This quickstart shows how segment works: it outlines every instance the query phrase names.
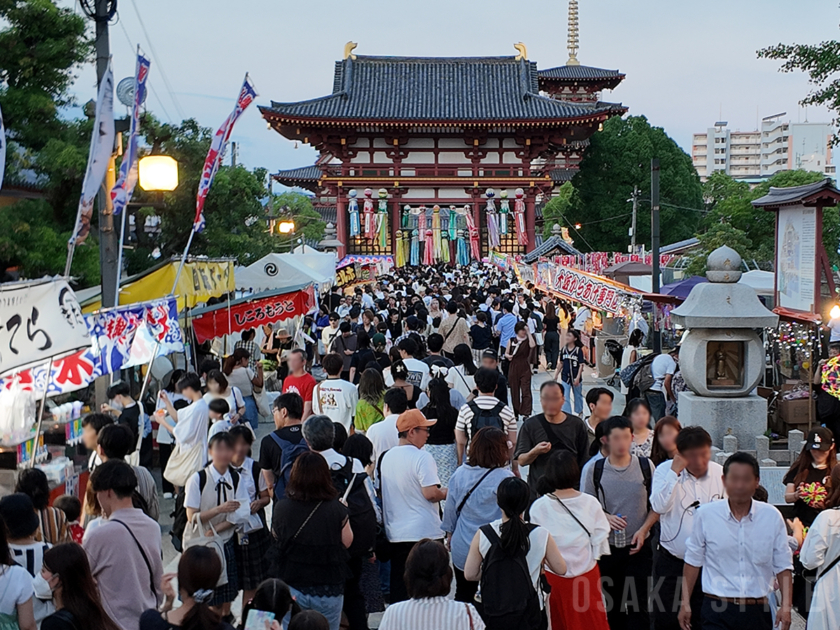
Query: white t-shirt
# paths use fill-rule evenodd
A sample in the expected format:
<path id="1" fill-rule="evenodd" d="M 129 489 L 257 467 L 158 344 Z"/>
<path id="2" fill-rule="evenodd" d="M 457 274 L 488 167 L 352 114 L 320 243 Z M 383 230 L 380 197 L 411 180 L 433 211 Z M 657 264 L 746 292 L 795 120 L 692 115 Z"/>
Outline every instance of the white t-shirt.
<path id="1" fill-rule="evenodd" d="M 592 569 L 599 558 L 610 553 L 608 538 L 609 534 L 609 524 L 598 500 L 590 495 L 582 493 L 576 497 L 562 499 L 563 503 L 575 517 L 589 530 L 589 535 L 582 527 L 563 507 L 557 500 L 547 495 L 541 497 L 531 506 L 530 513 L 531 522 L 542 526 L 550 532 L 567 564 L 567 573 L 562 577 L 571 578 L 583 575 Z"/>
<path id="2" fill-rule="evenodd" d="M 587 321 L 591 319 L 592 315 L 590 310 L 588 307 L 582 306 L 577 311 L 573 325 L 573 328 L 582 332 L 585 328 Z"/>
<path id="3" fill-rule="evenodd" d="M 21 604 L 25 603 L 34 597 L 34 592 L 32 582 L 32 577 L 28 574 L 26 570 L 19 566 L 14 565 L 12 566 L 3 566 L 0 575 L 0 613 L 5 614 L 12 615 L 16 614 L 16 607 Z"/>
<path id="4" fill-rule="evenodd" d="M 218 433 L 227 432 L 234 426 L 226 416 L 224 419 L 213 422 L 208 434 L 208 440 Z"/>
<path id="5" fill-rule="evenodd" d="M 440 484 L 435 460 L 430 453 L 411 445 L 393 447 L 382 459 L 380 483 L 386 531 L 389 542 L 405 542 L 418 541 L 425 538 L 441 539 L 445 536 L 442 530 L 438 504 L 429 502 L 422 493 L 422 488 Z"/>
<path id="6" fill-rule="evenodd" d="M 241 392 L 238 387 L 229 386 L 227 395 L 221 396 L 208 392 L 204 394 L 203 398 L 208 405 L 213 399 L 224 399 L 228 404 L 230 414 L 238 413 L 238 409 L 244 406 L 244 400 Z"/>
<path id="7" fill-rule="evenodd" d="M 550 534 L 548 530 L 538 526 L 532 530 L 529 536 L 530 544 L 530 548 L 526 557 L 527 562 L 534 588 L 539 592 L 539 579 L 544 560 L 546 555 L 547 543 Z M 486 557 L 491 547 L 491 543 L 479 528 L 479 551 L 482 557 Z M 499 519 L 489 523 L 499 536 L 502 520 Z"/>
<path id="8" fill-rule="evenodd" d="M 475 381 L 474 376 L 466 373 L 464 366 L 456 366 L 448 371 L 446 381 L 450 387 L 457 391 L 466 399 L 470 397 L 475 387 Z"/>
<path id="9" fill-rule="evenodd" d="M 238 388 L 242 396 L 253 396 L 253 386 L 252 381 L 257 374 L 249 367 L 238 366 L 232 370 L 231 374 L 227 378 L 230 386 Z"/>
<path id="10" fill-rule="evenodd" d="M 314 414 L 322 414 L 326 415 L 335 422 L 341 423 L 349 432 L 359 398 L 356 386 L 344 379 L 327 379 L 315 386 L 312 399 L 312 409 Z"/>
<path id="11" fill-rule="evenodd" d="M 369 427 L 365 435 L 371 442 L 373 446 L 373 452 L 374 462 L 378 462 L 378 459 L 381 454 L 399 445 L 399 438 L 396 423 L 399 414 L 393 414 L 385 417 L 382 421 L 376 423 Z"/>
<path id="12" fill-rule="evenodd" d="M 667 374 L 673 375 L 676 370 L 676 361 L 668 354 L 660 354 L 654 358 L 651 364 L 651 371 L 652 375 L 655 380 L 654 385 L 649 389 L 657 391 L 664 392 L 664 380 Z"/>
<path id="13" fill-rule="evenodd" d="M 173 443 L 172 434 L 162 425 L 159 426 L 156 438 L 158 443 L 169 444 Z M 168 392 L 168 396 L 173 405 L 176 401 L 185 400 L 184 396 L 179 393 L 172 392 Z M 158 399 L 156 405 L 156 409 L 165 409 L 165 406 L 162 400 Z M 174 425 L 176 423 L 167 413 L 167 422 Z M 102 462 L 97 461 L 96 465 Z"/>
<path id="14" fill-rule="evenodd" d="M 422 361 L 412 358 L 407 358 L 402 360 L 409 372 L 407 382 L 419 388 L 424 391 L 427 389 L 430 378 L 430 369 L 428 365 Z M 385 384 L 389 387 L 395 383 L 393 377 L 389 372 L 385 377 Z"/>
<path id="15" fill-rule="evenodd" d="M 199 444 L 203 444 L 204 449 L 207 450 L 209 419 L 209 410 L 206 400 L 200 399 L 177 411 L 178 422 L 174 428 L 174 435 L 176 442 L 180 443 L 182 448 L 187 448 Z"/>

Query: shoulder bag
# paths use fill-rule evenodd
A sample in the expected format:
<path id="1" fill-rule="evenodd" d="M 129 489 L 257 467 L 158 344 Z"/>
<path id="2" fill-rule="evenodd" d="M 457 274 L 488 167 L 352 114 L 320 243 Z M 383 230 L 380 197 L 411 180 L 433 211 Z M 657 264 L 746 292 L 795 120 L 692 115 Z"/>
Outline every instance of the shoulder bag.
<path id="1" fill-rule="evenodd" d="M 216 585 L 218 587 L 228 584 L 227 567 L 224 547 L 226 541 L 218 534 L 214 526 L 211 522 L 203 523 L 200 518 L 200 513 L 195 513 L 190 522 L 186 525 L 183 536 L 183 550 L 193 547 L 200 546 L 207 547 L 213 550 L 219 558 L 221 563 L 221 573 Z M 208 536 L 205 527 L 209 528 L 211 535 Z"/>
<path id="2" fill-rule="evenodd" d="M 588 529 L 574 514 L 557 496 L 550 492 L 547 496 L 551 497 L 554 500 L 563 508 L 586 533 L 589 538 L 591 538 L 591 533 Z"/>
<path id="3" fill-rule="evenodd" d="M 181 441 L 177 441 L 168 461 L 166 468 L 163 473 L 163 477 L 175 486 L 183 488 L 191 476 L 203 468 L 203 456 L 205 453 L 205 448 L 200 441 L 191 446 L 184 447 Z"/>

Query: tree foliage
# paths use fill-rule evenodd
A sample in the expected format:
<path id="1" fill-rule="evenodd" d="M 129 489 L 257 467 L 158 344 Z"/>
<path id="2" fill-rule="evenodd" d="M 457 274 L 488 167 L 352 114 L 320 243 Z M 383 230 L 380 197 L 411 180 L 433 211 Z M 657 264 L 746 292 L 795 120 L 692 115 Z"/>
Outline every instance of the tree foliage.
<path id="1" fill-rule="evenodd" d="M 571 182 L 565 182 L 560 188 L 557 194 L 548 201 L 543 208 L 543 215 L 544 221 L 543 236 L 546 238 L 550 237 L 554 225 L 557 224 L 561 227 L 569 227 L 566 216 L 569 212 L 571 208 L 575 190 Z"/>
<path id="2" fill-rule="evenodd" d="M 276 216 L 287 217 L 295 222 L 295 233 L 299 238 L 301 234 L 306 238 L 319 240 L 324 237 L 326 224 L 321 218 L 321 216 L 313 207 L 310 197 L 298 192 L 289 191 L 272 198 L 272 207 Z"/>
<path id="3" fill-rule="evenodd" d="M 689 238 L 697 231 L 703 207 L 701 183 L 690 158 L 660 127 L 652 127 L 644 116 L 625 118 L 612 118 L 605 123 L 603 131 L 593 135 L 577 173 L 572 181 L 574 190 L 567 216 L 570 223 L 581 223 L 580 241 L 576 235 L 576 247 L 598 251 L 626 251 L 629 244 L 628 231 L 631 224 L 632 205 L 628 202 L 636 185 L 645 199 L 649 196 L 651 175 L 651 159 L 655 157 L 660 159 L 661 237 L 664 244 Z M 650 244 L 650 202 L 641 201 L 639 208 L 637 227 L 637 242 Z"/>

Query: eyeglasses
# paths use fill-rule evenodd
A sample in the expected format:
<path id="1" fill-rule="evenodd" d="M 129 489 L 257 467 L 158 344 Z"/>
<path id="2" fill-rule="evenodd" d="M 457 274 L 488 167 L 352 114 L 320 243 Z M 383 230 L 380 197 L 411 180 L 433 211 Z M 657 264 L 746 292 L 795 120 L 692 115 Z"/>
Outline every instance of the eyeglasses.
<path id="1" fill-rule="evenodd" d="M 427 433 L 428 435 L 430 432 L 430 428 L 428 427 L 415 427 L 415 430 L 423 431 Z"/>

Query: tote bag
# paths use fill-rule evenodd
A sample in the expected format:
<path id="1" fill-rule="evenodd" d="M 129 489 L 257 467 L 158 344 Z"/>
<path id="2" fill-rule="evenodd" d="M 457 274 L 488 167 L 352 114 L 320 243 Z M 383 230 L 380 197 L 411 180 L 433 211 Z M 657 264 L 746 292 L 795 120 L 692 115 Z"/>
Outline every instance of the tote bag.
<path id="1" fill-rule="evenodd" d="M 168 461 L 166 468 L 163 474 L 164 478 L 175 486 L 184 487 L 191 476 L 203 468 L 204 464 L 205 451 L 203 443 L 199 442 L 191 446 L 185 447 L 180 443 L 176 443 Z"/>
<path id="2" fill-rule="evenodd" d="M 212 523 L 203 524 L 199 517 L 199 513 L 195 513 L 191 521 L 186 525 L 183 536 L 183 550 L 198 546 L 210 548 L 216 553 L 220 560 L 221 564 L 221 571 L 219 579 L 216 585 L 218 587 L 228 584 L 226 560 L 224 548 L 225 540 L 220 537 Z M 212 535 L 208 536 L 205 526 L 208 528 Z"/>

